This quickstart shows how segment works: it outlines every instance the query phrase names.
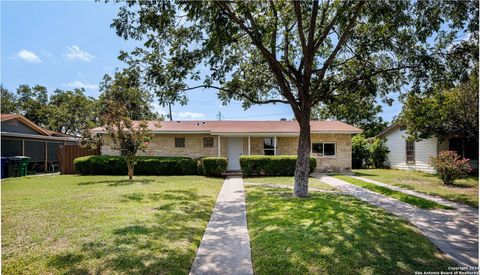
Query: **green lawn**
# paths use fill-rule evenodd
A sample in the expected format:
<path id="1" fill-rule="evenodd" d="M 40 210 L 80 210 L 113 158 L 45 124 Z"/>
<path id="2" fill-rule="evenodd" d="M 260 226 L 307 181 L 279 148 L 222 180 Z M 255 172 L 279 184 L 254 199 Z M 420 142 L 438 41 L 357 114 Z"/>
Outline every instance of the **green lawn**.
<path id="1" fill-rule="evenodd" d="M 386 196 L 394 198 L 398 200 L 412 205 L 424 209 L 451 209 L 453 208 L 438 203 L 433 201 L 422 198 L 415 196 L 409 195 L 404 193 L 371 183 L 360 180 L 349 176 L 339 175 L 335 175 L 334 177 L 374 192 L 382 194 Z"/>
<path id="2" fill-rule="evenodd" d="M 357 175 L 400 187 L 432 195 L 436 195 L 449 200 L 467 204 L 476 208 L 478 207 L 479 192 L 478 177 L 471 176 L 466 179 L 457 180 L 455 186 L 445 186 L 435 175 L 431 174 L 414 171 L 393 170 L 379 169 L 360 169 L 358 170 L 353 170 Z"/>
<path id="3" fill-rule="evenodd" d="M 433 244 L 419 233 L 415 227 L 403 220 L 350 196 L 327 193 L 311 193 L 309 199 L 299 199 L 291 197 L 291 190 L 247 185 L 246 190 L 248 224 L 251 243 L 254 272 L 260 274 L 412 274 L 416 271 L 448 270 L 448 266 L 456 266 L 453 262 L 449 261 Z"/>
<path id="4" fill-rule="evenodd" d="M 214 205 L 223 180 L 198 176 L 150 176 L 135 177 L 134 183 L 129 182 L 125 176 L 60 176 L 59 175 L 2 180 L 2 270 L 4 274 L 85 274 L 114 273 L 131 274 L 188 273 Z"/>
<path id="5" fill-rule="evenodd" d="M 244 182 L 247 183 L 259 183 L 264 184 L 285 185 L 292 186 L 293 188 L 294 182 L 294 177 L 286 176 L 279 176 L 277 177 L 254 177 L 244 178 Z M 326 190 L 335 190 L 335 188 L 330 185 L 326 184 L 315 178 L 309 178 L 309 188 L 314 188 Z"/>

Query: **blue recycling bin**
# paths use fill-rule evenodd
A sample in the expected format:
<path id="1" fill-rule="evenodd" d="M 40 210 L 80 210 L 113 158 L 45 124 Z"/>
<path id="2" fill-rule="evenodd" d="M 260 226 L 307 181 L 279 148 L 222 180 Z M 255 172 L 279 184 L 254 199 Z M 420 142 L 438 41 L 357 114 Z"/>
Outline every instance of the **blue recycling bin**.
<path id="1" fill-rule="evenodd" d="M 7 161 L 8 163 L 8 158 L 4 157 L 1 157 L 1 161 L 0 166 L 1 164 L 0 171 L 0 177 L 1 179 L 6 178 L 8 173 L 7 172 L 8 170 L 7 166 L 8 168 Z"/>

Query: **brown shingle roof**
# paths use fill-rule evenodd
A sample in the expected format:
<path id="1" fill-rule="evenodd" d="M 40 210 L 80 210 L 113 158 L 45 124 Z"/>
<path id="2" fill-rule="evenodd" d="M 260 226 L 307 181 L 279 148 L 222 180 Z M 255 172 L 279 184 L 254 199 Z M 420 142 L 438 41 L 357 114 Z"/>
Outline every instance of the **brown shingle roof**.
<path id="1" fill-rule="evenodd" d="M 299 127 L 297 121 L 148 121 L 148 129 L 153 132 L 163 133 L 176 132 L 193 132 L 219 134 L 224 133 L 299 133 Z M 311 133 L 362 133 L 361 129 L 339 121 L 311 121 Z M 92 130 L 94 132 L 102 132 L 105 130 L 101 127 L 97 127 Z"/>

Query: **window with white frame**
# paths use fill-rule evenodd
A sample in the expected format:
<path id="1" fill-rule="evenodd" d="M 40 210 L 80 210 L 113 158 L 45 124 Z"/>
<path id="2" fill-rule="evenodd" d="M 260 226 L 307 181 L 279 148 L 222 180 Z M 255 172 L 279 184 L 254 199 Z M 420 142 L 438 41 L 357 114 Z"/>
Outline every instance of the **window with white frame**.
<path id="1" fill-rule="evenodd" d="M 183 137 L 175 137 L 175 147 L 178 148 L 184 148 L 185 146 L 185 138 Z"/>
<path id="2" fill-rule="evenodd" d="M 336 143 L 332 142 L 316 142 L 312 143 L 312 153 L 317 155 L 320 156 L 329 156 L 331 157 L 336 156 Z"/>
<path id="3" fill-rule="evenodd" d="M 274 138 L 264 138 L 264 155 L 275 155 L 276 153 L 276 139 Z"/>

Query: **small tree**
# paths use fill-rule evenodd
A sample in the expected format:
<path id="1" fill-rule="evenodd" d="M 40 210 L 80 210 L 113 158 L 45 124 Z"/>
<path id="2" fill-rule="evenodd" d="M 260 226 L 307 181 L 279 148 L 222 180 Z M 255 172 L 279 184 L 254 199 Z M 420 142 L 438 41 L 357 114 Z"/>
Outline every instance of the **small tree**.
<path id="1" fill-rule="evenodd" d="M 437 176 L 441 179 L 444 184 L 448 185 L 452 185 L 456 179 L 463 178 L 472 170 L 469 164 L 469 160 L 464 158 L 462 160 L 460 157 L 455 151 L 446 151 L 439 153 L 437 157 L 431 157 L 431 165 L 435 168 Z"/>
<path id="2" fill-rule="evenodd" d="M 136 161 L 136 156 L 139 151 L 144 151 L 148 142 L 151 138 L 146 121 L 133 121 L 125 114 L 127 113 L 126 106 L 120 102 L 116 102 L 108 99 L 107 103 L 109 112 L 102 115 L 102 120 L 105 124 L 105 127 L 113 143 L 112 149 L 119 150 L 121 155 L 124 156 L 127 166 L 129 180 L 133 180 L 134 168 Z"/>

